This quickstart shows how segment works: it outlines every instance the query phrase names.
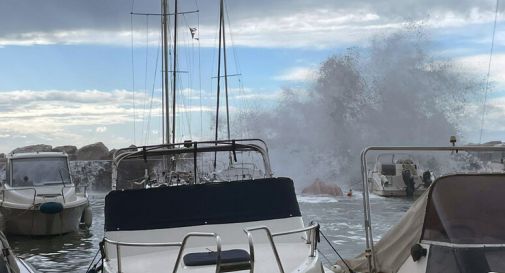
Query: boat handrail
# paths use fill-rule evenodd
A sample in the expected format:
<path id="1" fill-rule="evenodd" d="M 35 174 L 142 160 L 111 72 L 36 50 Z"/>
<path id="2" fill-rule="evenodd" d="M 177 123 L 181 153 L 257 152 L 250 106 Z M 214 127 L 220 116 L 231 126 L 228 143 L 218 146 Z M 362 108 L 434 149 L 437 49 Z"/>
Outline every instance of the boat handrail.
<path id="1" fill-rule="evenodd" d="M 88 185 L 77 185 L 73 184 L 69 185 L 64 184 L 61 190 L 61 193 L 63 200 L 64 205 L 66 202 L 65 196 L 64 192 L 65 188 L 73 188 L 75 189 L 75 193 L 77 196 L 77 189 L 83 188 L 84 190 L 83 198 L 84 196 L 87 200 L 88 199 L 88 195 L 87 191 Z"/>
<path id="2" fill-rule="evenodd" d="M 20 188 L 10 189 L 2 188 L 1 190 L 2 196 L 2 200 L 0 205 L 3 206 L 3 204 L 5 201 L 5 192 L 8 191 L 12 191 L 29 190 L 33 190 L 34 194 L 33 195 L 32 206 L 36 205 L 35 204 L 36 197 L 37 195 L 37 191 L 35 187 L 23 187 L 25 188 Z"/>
<path id="3" fill-rule="evenodd" d="M 216 263 L 216 273 L 220 272 L 221 260 L 221 239 L 219 235 L 215 233 L 191 232 L 186 234 L 181 242 L 150 243 L 126 242 L 116 241 L 105 238 L 104 239 L 105 242 L 116 246 L 117 273 L 122 273 L 121 252 L 121 246 L 130 247 L 179 247 L 179 251 L 174 266 L 172 273 L 176 273 L 179 267 L 182 255 L 186 246 L 188 239 L 192 237 L 214 237 L 216 241 L 217 262 Z"/>
<path id="4" fill-rule="evenodd" d="M 306 243 L 311 245 L 309 257 L 314 257 L 317 249 L 317 245 L 319 229 L 320 225 L 312 222 L 308 227 L 280 232 L 272 233 L 270 229 L 266 226 L 261 226 L 246 228 L 244 228 L 244 232 L 246 233 L 248 238 L 249 248 L 251 263 L 251 272 L 255 271 L 254 270 L 254 244 L 252 236 L 252 231 L 265 230 L 266 234 L 274 254 L 280 273 L 285 273 L 284 269 L 274 241 L 274 237 L 282 236 L 305 232 L 307 233 Z"/>
<path id="5" fill-rule="evenodd" d="M 0 205 L 1 203 L 2 206 L 5 201 L 5 192 L 7 191 L 9 192 L 27 190 L 32 190 L 33 192 L 32 206 L 34 206 L 36 201 L 37 194 L 37 190 L 36 187 L 22 187 L 20 188 L 12 188 L 6 189 L 8 188 L 2 188 L 1 191 L 2 199 Z M 87 190 L 88 185 L 78 185 L 80 186 L 74 185 L 64 185 L 62 186 L 60 195 L 62 196 L 63 204 L 66 204 L 66 201 L 64 192 L 65 188 L 76 188 L 74 189 L 80 188 L 84 188 L 84 197 L 88 199 L 88 195 Z"/>

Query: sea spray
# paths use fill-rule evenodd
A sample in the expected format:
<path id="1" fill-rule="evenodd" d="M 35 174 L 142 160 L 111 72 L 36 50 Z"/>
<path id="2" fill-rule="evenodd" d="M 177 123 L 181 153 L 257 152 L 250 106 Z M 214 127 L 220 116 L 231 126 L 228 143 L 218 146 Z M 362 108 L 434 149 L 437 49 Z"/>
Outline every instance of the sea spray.
<path id="1" fill-rule="evenodd" d="M 287 88 L 276 109 L 266 111 L 242 113 L 238 119 L 240 132 L 252 132 L 250 137 L 260 137 L 267 140 L 271 148 L 270 152 L 276 175 L 285 175 L 295 177 L 299 188 L 310 183 L 317 177 L 346 186 L 359 187 L 360 165 L 359 157 L 362 149 L 370 145 L 447 145 L 449 136 L 459 134 L 458 123 L 465 113 L 467 100 L 478 90 L 479 84 L 470 76 L 461 73 L 450 60 L 435 60 L 429 54 L 430 44 L 421 31 L 411 30 L 373 39 L 368 48 L 352 48 L 338 55 L 332 56 L 322 63 L 319 69 L 317 78 L 303 95 Z"/>

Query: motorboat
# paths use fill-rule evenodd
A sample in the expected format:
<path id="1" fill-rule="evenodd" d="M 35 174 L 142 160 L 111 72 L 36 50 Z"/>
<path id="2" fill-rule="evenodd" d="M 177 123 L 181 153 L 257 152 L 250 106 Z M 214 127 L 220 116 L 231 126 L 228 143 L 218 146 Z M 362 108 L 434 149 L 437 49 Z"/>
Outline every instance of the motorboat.
<path id="1" fill-rule="evenodd" d="M 73 183 L 69 170 L 68 157 L 65 153 L 57 152 L 37 152 L 35 153 L 16 153 L 7 155 L 6 178 L 2 183 L 0 190 L 0 210 L 5 222 L 5 232 L 9 234 L 26 235 L 52 235 L 68 233 L 78 230 L 81 222 L 89 226 L 92 222 L 91 211 L 85 186 L 76 187 Z"/>
<path id="2" fill-rule="evenodd" d="M 391 154 L 379 154 L 376 159 L 375 166 L 371 171 L 368 178 L 369 188 L 371 192 L 379 196 L 390 197 L 419 196 L 427 189 L 433 180 L 432 174 L 429 170 L 424 171 L 419 168 L 419 164 L 411 157 L 402 156 L 398 154 Z"/>
<path id="3" fill-rule="evenodd" d="M 238 271 L 261 272 L 324 272 L 317 250 L 319 225 L 315 223 L 304 225 L 294 189 L 293 180 L 283 177 L 274 177 L 271 170 L 267 147 L 262 140 L 226 140 L 202 142 L 187 141 L 183 143 L 119 149 L 113 159 L 113 190 L 105 197 L 105 233 L 101 249 L 103 264 L 95 264 L 94 270 L 110 273 L 123 272 L 175 272 L 179 270 L 194 272 L 234 272 Z"/>
<path id="4" fill-rule="evenodd" d="M 9 245 L 8 241 L 3 232 L 0 231 L 0 247 L 3 249 L 0 253 L 0 272 L 13 273 L 37 273 L 38 271 L 34 268 L 27 262 L 20 258 L 15 255 Z"/>
<path id="5" fill-rule="evenodd" d="M 471 273 L 505 272 L 505 231 L 504 208 L 501 204 L 505 191 L 505 174 L 501 172 L 476 172 L 448 174 L 438 177 L 431 185 L 414 203 L 397 224 L 390 229 L 376 244 L 373 240 L 369 196 L 364 190 L 364 204 L 366 247 L 362 254 L 352 259 L 340 261 L 332 269 L 336 272 L 370 272 L 405 273 L 440 273 L 444 272 Z M 459 146 L 461 147 L 408 147 L 418 151 L 433 152 L 447 151 L 452 153 L 471 152 L 505 152 L 505 147 Z M 367 151 L 390 150 L 401 150 L 407 147 L 369 147 L 362 154 L 362 167 L 366 167 L 366 155 Z M 367 173 L 363 172 L 363 184 L 366 190 Z"/>

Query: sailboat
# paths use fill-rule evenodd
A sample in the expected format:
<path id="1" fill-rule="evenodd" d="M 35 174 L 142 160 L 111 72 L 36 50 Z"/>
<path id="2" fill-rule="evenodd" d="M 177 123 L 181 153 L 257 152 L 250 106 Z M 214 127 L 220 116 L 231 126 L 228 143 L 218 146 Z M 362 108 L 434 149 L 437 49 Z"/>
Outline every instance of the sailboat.
<path id="1" fill-rule="evenodd" d="M 180 270 L 198 272 L 304 272 L 322 273 L 323 269 L 317 250 L 319 227 L 317 223 L 304 224 L 296 197 L 293 181 L 289 178 L 273 176 L 267 146 L 261 139 L 218 139 L 217 124 L 215 139 L 210 141 L 193 141 L 175 142 L 175 120 L 172 121 L 172 139 L 169 135 L 168 99 L 165 105 L 166 142 L 162 144 L 121 149 L 116 152 L 113 159 L 113 190 L 105 197 L 105 232 L 101 250 L 103 263 L 95 265 L 94 269 L 109 273 L 130 272 L 176 272 Z M 168 11 L 167 0 L 162 0 L 162 24 L 165 41 Z M 224 35 L 224 2 L 220 0 L 220 46 Z M 177 26 L 177 0 L 175 0 L 174 25 Z M 164 55 L 164 67 L 167 72 L 167 55 Z M 167 74 L 164 75 L 164 86 L 168 87 Z M 169 98 L 168 88 L 165 88 L 165 99 Z M 218 101 L 216 120 L 218 122 L 219 106 Z M 166 41 L 162 52 L 167 53 Z M 176 27 L 174 33 L 175 38 L 178 32 Z M 221 77 L 218 72 L 218 86 Z"/>

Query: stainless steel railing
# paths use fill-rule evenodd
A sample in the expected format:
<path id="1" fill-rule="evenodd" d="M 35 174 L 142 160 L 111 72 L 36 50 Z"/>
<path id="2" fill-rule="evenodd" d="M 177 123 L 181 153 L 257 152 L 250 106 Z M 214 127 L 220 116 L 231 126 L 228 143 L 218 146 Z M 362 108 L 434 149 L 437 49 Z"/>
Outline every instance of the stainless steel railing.
<path id="1" fill-rule="evenodd" d="M 220 236 L 215 233 L 191 232 L 186 235 L 181 242 L 152 243 L 139 243 L 125 242 L 115 241 L 105 238 L 104 239 L 105 242 L 116 246 L 117 272 L 118 273 L 122 273 L 121 248 L 122 246 L 127 247 L 179 247 L 179 250 L 175 264 L 172 272 L 176 273 L 178 269 L 182 255 L 186 246 L 188 239 L 192 237 L 214 237 L 216 241 L 217 262 L 216 263 L 216 273 L 220 272 L 221 262 L 221 240 Z"/>
<path id="2" fill-rule="evenodd" d="M 311 245 L 309 257 L 315 257 L 317 248 L 317 243 L 319 228 L 319 224 L 315 223 L 307 227 L 299 229 L 287 231 L 272 233 L 268 227 L 264 226 L 253 227 L 249 228 L 245 228 L 244 231 L 247 235 L 249 244 L 249 248 L 251 263 L 251 273 L 254 272 L 254 264 L 255 260 L 254 251 L 254 244 L 252 234 L 253 231 L 261 230 L 265 231 L 273 252 L 280 272 L 283 273 L 285 272 L 276 246 L 274 241 L 274 237 L 289 235 L 293 234 L 306 232 L 307 234 L 306 243 Z"/>

